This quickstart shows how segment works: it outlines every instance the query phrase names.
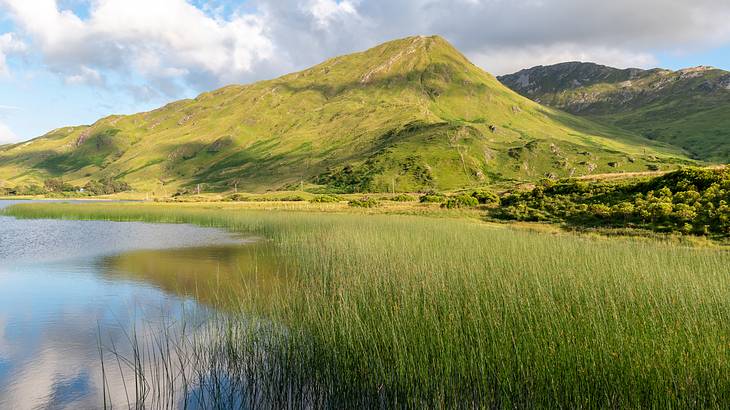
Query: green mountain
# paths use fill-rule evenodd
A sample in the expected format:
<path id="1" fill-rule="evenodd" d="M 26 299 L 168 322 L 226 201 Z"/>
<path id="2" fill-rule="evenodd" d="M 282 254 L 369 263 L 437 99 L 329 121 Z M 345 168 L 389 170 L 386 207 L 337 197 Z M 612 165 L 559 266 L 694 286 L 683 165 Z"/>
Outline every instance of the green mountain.
<path id="1" fill-rule="evenodd" d="M 194 99 L 175 102 L 153 111 L 134 115 L 105 117 L 92 125 L 58 129 L 28 142 L 0 148 L 0 183 L 7 185 L 29 184 L 54 176 L 79 186 L 90 179 L 121 178 L 137 189 L 168 192 L 201 184 L 205 190 L 229 190 L 264 191 L 299 187 L 345 191 L 408 191 L 432 189 L 452 189 L 515 180 L 665 168 L 688 162 L 685 153 L 668 145 L 644 139 L 632 133 L 539 105 L 515 93 L 473 64 L 441 37 L 414 37 L 393 41 L 360 53 L 335 58 L 304 71 L 248 85 L 234 85 L 203 94 Z"/>
<path id="2" fill-rule="evenodd" d="M 549 66 L 540 66 L 499 77 L 500 81 L 520 94 L 546 105 L 635 132 L 647 138 L 668 143 L 686 150 L 695 158 L 709 161 L 730 162 L 730 72 L 708 67 L 697 67 L 674 71 L 659 69 L 646 70 L 634 69 L 618 69 L 590 63 L 571 62 Z"/>

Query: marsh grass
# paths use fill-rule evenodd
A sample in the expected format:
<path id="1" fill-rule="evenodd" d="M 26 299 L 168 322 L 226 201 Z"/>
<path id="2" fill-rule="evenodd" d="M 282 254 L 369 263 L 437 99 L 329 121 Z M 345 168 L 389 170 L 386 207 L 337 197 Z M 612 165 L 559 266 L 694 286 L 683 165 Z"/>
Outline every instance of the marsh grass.
<path id="1" fill-rule="evenodd" d="M 188 346 L 179 368 L 199 376 L 186 378 L 186 396 L 201 389 L 210 393 L 198 395 L 207 407 L 226 407 L 215 401 L 230 398 L 255 407 L 351 407 L 640 408 L 727 408 L 730 403 L 730 255 L 726 251 L 685 247 L 631 239 L 597 240 L 570 235 L 556 235 L 491 228 L 473 221 L 393 215 L 328 214 L 197 209 L 170 205 L 91 204 L 85 205 L 32 204 L 12 207 L 6 212 L 14 216 L 188 223 L 222 227 L 263 237 L 281 261 L 282 286 L 262 293 L 251 287 L 236 296 L 236 310 L 209 323 L 205 338 L 171 336 L 163 339 Z"/>

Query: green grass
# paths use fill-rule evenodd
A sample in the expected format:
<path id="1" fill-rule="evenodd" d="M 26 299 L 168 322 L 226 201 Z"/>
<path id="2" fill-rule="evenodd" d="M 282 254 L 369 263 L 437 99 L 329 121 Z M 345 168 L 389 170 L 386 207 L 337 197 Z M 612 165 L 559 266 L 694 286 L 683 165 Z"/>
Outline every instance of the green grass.
<path id="1" fill-rule="evenodd" d="M 241 315 L 214 323 L 214 337 L 192 338 L 196 353 L 185 366 L 198 375 L 199 387 L 188 379 L 191 391 L 207 391 L 224 402 L 232 389 L 239 393 L 255 388 L 262 401 L 277 407 L 289 401 L 319 407 L 372 407 L 699 408 L 727 408 L 730 404 L 730 287 L 730 254 L 724 251 L 679 247 L 646 241 L 588 239 L 570 235 L 551 235 L 493 228 L 471 221 L 408 216 L 239 211 L 200 206 L 108 204 L 66 205 L 33 204 L 10 207 L 6 213 L 19 217 L 93 219 L 128 221 L 187 222 L 261 236 L 279 261 L 277 274 L 287 279 L 277 290 L 260 293 L 254 287 L 240 293 L 237 300 Z"/>

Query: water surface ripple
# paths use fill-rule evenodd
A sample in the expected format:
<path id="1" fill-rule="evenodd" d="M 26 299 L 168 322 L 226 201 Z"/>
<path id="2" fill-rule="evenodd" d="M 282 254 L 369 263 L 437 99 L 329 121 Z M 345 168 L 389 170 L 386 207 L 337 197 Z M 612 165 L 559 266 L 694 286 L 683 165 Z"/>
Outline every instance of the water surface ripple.
<path id="1" fill-rule="evenodd" d="M 242 247 L 242 238 L 221 230 L 184 225 L 125 222 L 47 220 L 20 220 L 0 215 L 0 409 L 27 409 L 43 408 L 64 409 L 98 408 L 102 403 L 101 374 L 98 345 L 98 330 L 102 329 L 104 344 L 112 343 L 123 347 L 129 329 L 170 320 L 180 316 L 184 312 L 205 309 L 192 298 L 169 292 L 149 281 L 128 279 L 116 274 L 110 274 L 107 259 L 132 252 L 146 251 L 145 270 L 155 273 L 157 260 L 169 262 L 169 250 L 173 249 L 182 258 L 189 247 L 196 257 L 209 247 L 217 253 L 221 247 L 233 248 Z M 122 407 L 127 406 L 126 395 L 118 381 L 108 380 L 112 400 Z M 13 202 L 0 200 L 0 209 Z M 211 267 L 201 265 L 199 275 Z M 156 250 L 166 257 L 155 258 Z"/>

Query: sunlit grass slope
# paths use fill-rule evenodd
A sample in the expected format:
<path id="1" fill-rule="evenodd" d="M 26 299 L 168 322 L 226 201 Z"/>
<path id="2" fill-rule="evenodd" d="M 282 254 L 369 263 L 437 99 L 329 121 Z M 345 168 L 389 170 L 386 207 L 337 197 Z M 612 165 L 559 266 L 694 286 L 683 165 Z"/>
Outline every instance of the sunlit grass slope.
<path id="1" fill-rule="evenodd" d="M 591 240 L 568 235 L 549 235 L 488 228 L 476 222 L 390 215 L 339 215 L 221 210 L 169 205 L 53 205 L 15 206 L 8 211 L 15 216 L 179 222 L 223 227 L 268 238 L 264 244 L 279 257 L 283 287 L 242 293 L 238 302 L 246 318 L 225 326 L 224 342 L 214 349 L 216 371 L 230 372 L 224 380 L 242 380 L 239 376 L 256 374 L 255 367 L 240 370 L 264 357 L 276 361 L 277 371 L 261 371 L 256 389 L 282 406 L 285 401 L 332 407 L 372 406 L 528 408 L 726 408 L 730 403 L 730 278 L 730 253 L 626 240 Z M 287 329 L 283 334 L 254 331 L 239 339 L 231 329 L 249 326 L 252 316 L 269 319 Z M 264 346 L 275 349 L 275 354 L 254 354 Z M 222 398 L 234 385 L 223 384 Z"/>
<path id="2" fill-rule="evenodd" d="M 647 166 L 666 168 L 685 160 L 681 152 L 622 131 L 541 106 L 509 90 L 489 74 L 474 65 L 441 37 L 413 37 L 390 42 L 360 53 L 334 58 L 307 70 L 272 80 L 246 85 L 232 85 L 191 99 L 175 102 L 154 111 L 126 116 L 110 116 L 90 126 L 63 128 L 26 143 L 0 148 L 0 182 L 6 185 L 24 184 L 54 176 L 79 185 L 88 180 L 109 177 L 124 179 L 137 189 L 172 194 L 177 188 L 202 185 L 203 190 L 241 189 L 253 191 L 322 185 L 341 191 L 404 191 L 457 188 L 515 179 L 533 180 L 549 176 L 576 176 L 594 173 L 647 170 Z"/>
<path id="3" fill-rule="evenodd" d="M 614 125 L 637 133 L 651 139 L 661 141 L 686 150 L 694 157 L 710 161 L 725 163 L 730 162 L 730 72 L 710 67 L 698 67 L 675 71 L 660 69 L 647 70 L 631 69 L 622 70 L 590 63 L 572 62 L 543 67 L 539 66 L 499 78 L 509 87 L 544 104 L 605 123 Z"/>

